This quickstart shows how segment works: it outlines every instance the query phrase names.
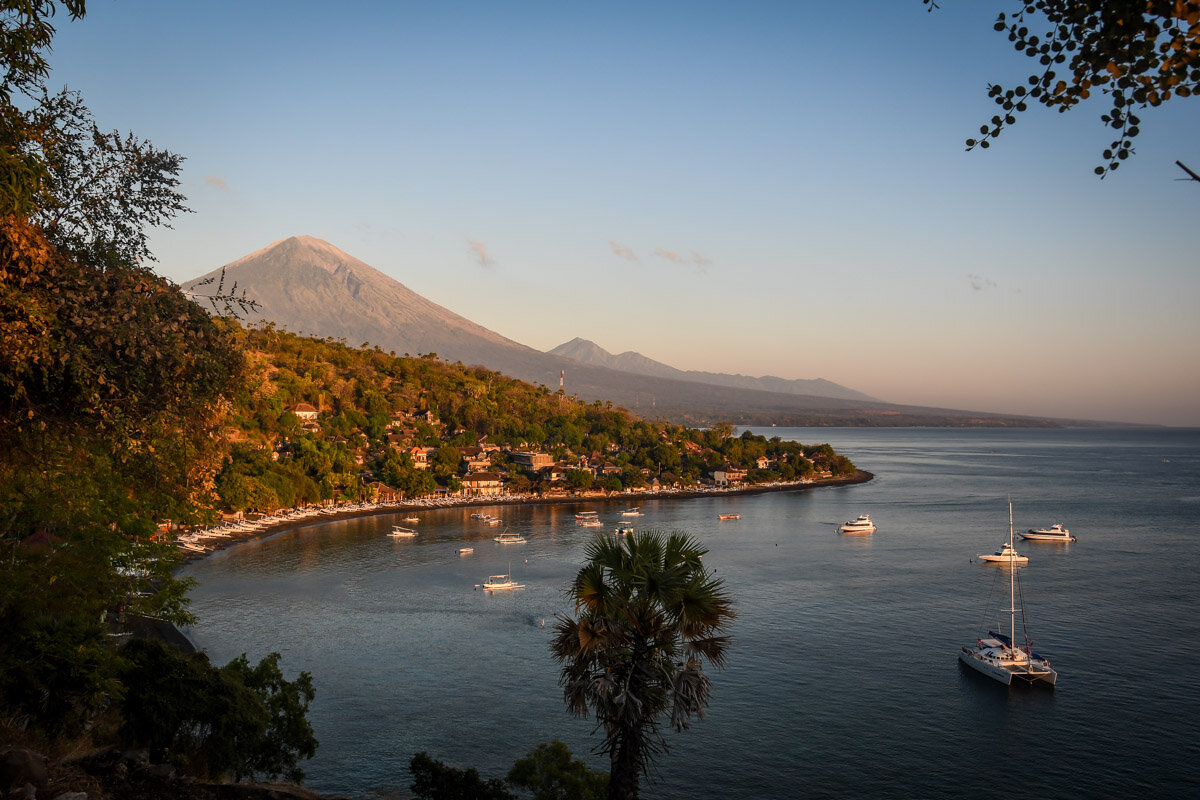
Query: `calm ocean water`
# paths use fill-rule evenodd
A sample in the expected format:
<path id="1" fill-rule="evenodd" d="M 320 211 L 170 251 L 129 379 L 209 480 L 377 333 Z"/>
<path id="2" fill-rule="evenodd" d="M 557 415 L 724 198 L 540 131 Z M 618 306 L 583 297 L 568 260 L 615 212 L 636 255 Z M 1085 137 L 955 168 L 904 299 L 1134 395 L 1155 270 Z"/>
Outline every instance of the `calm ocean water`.
<path id="1" fill-rule="evenodd" d="M 709 714 L 671 742 L 643 796 L 651 798 L 997 797 L 1018 789 L 1042 797 L 1200 797 L 1200 430 L 1108 430 L 777 429 L 753 430 L 809 443 L 828 442 L 877 478 L 865 485 L 738 497 L 643 501 L 636 528 L 690 531 L 711 549 L 706 561 L 736 596 L 735 642 L 726 671 L 716 672 Z M 569 610 L 563 593 L 594 530 L 575 526 L 576 510 L 597 509 L 610 532 L 626 503 L 493 509 L 530 543 L 504 546 L 465 510 L 421 511 L 416 540 L 394 540 L 384 534 L 397 520 L 386 516 L 316 525 L 226 550 L 187 567 L 198 624 L 189 635 L 216 662 L 280 651 L 285 672 L 310 671 L 318 692 L 310 716 L 322 747 L 306 768 L 311 789 L 364 798 L 410 783 L 407 761 L 417 751 L 496 777 L 535 745 L 556 737 L 603 769 L 590 722 L 566 715 L 547 646 L 555 613 Z M 1000 686 L 959 665 L 955 654 L 997 616 L 989 604 L 1000 569 L 972 560 L 1007 538 L 1007 497 L 1011 496 L 1017 530 L 1064 522 L 1078 542 L 1018 544 L 1031 560 L 1021 572 L 1030 634 L 1060 672 L 1057 688 Z M 509 569 L 528 589 L 494 596 L 471 587 Z M 871 536 L 838 536 L 837 523 L 868 512 L 880 528 Z M 718 522 L 719 512 L 739 512 L 738 521 Z M 454 554 L 465 542 L 476 548 L 470 556 Z"/>

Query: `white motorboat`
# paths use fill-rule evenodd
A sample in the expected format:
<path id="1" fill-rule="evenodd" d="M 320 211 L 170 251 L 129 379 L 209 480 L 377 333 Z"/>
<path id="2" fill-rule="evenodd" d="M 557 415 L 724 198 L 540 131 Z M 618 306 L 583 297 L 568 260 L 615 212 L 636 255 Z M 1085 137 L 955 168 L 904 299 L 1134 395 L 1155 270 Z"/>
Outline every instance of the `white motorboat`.
<path id="1" fill-rule="evenodd" d="M 1055 523 L 1048 528 L 1038 529 L 1030 529 L 1025 533 L 1018 534 L 1025 540 L 1040 541 L 1056 541 L 1067 542 L 1076 541 L 1077 537 L 1071 535 L 1069 530 L 1065 529 L 1062 523 Z"/>
<path id="2" fill-rule="evenodd" d="M 388 534 L 389 536 L 397 538 L 411 538 L 417 536 L 417 531 L 413 529 L 404 527 L 396 524 Z"/>
<path id="3" fill-rule="evenodd" d="M 461 547 L 456 550 L 457 554 L 462 555 L 470 554 L 474 552 L 474 547 Z"/>
<path id="4" fill-rule="evenodd" d="M 510 574 L 490 575 L 484 582 L 476 587 L 481 588 L 487 591 L 524 589 L 524 585 L 518 583 L 512 579 Z"/>
<path id="5" fill-rule="evenodd" d="M 621 512 L 621 516 L 628 517 L 635 517 L 643 515 L 639 508 L 629 508 Z"/>
<path id="6" fill-rule="evenodd" d="M 1022 630 L 1026 629 L 1023 609 L 1017 609 L 1015 602 L 1017 594 L 1015 589 L 1018 571 L 1014 568 L 1009 570 L 1010 596 L 1009 610 L 1010 617 L 1009 636 L 1000 631 L 988 630 L 986 637 L 978 639 L 975 645 L 961 646 L 958 658 L 961 662 L 985 675 L 1006 685 L 1012 685 L 1014 679 L 1031 683 L 1039 681 L 1055 685 L 1058 673 L 1052 668 L 1049 660 L 1032 650 L 1032 642 L 1027 639 L 1024 647 L 1015 646 L 1017 626 L 1016 617 L 1019 610 L 1022 616 Z M 1010 549 L 1013 535 L 1011 518 L 1012 514 L 1010 500 Z"/>
<path id="7" fill-rule="evenodd" d="M 634 529 L 631 525 L 620 524 L 615 528 L 614 533 L 617 535 L 626 535 L 634 533 Z"/>
<path id="8" fill-rule="evenodd" d="M 980 554 L 977 556 L 981 561 L 993 563 L 1011 564 L 1027 564 L 1029 560 L 1027 556 L 1020 555 L 1012 546 L 1009 542 L 1004 542 L 994 554 Z"/>
<path id="9" fill-rule="evenodd" d="M 845 522 L 837 528 L 839 533 L 872 533 L 877 530 L 877 526 L 870 520 L 869 515 L 862 514 L 857 519 Z"/>
<path id="10" fill-rule="evenodd" d="M 494 541 L 502 544 L 519 543 L 526 543 L 528 540 L 520 534 L 504 532 L 494 538 Z"/>

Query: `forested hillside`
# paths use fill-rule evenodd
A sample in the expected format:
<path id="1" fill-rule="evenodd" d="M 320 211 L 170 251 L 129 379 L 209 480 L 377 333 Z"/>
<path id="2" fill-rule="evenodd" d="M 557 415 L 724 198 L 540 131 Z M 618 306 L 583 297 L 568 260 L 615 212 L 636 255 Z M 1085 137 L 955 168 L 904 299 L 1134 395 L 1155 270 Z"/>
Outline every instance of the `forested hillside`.
<path id="1" fill-rule="evenodd" d="M 586 402 L 482 368 L 448 363 L 434 355 L 398 357 L 375 348 L 354 348 L 340 342 L 295 335 L 269 326 L 236 331 L 244 346 L 251 376 L 230 417 L 231 454 L 216 482 L 221 505 L 225 511 L 267 511 L 282 507 L 327 502 L 464 493 L 464 479 L 482 470 L 495 475 L 507 493 L 556 493 L 698 486 L 713 481 L 713 472 L 728 469 L 738 482 L 754 483 L 853 472 L 853 465 L 826 445 L 813 447 L 746 434 L 733 438 L 728 424 L 697 430 L 642 419 L 610 403 Z"/>

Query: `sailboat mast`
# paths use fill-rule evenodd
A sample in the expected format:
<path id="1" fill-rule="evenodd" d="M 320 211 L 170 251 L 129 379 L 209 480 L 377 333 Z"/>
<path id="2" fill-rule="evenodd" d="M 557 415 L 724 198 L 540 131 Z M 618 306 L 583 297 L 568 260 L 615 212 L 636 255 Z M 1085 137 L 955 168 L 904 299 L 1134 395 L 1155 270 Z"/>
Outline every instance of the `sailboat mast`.
<path id="1" fill-rule="evenodd" d="M 1013 520 L 1011 496 L 1009 502 L 1010 528 L 1009 546 L 1010 558 L 1009 568 L 1010 580 L 1010 647 L 1015 649 L 1017 641 L 1015 627 L 1015 578 L 1016 562 L 1015 555 L 1013 551 Z"/>

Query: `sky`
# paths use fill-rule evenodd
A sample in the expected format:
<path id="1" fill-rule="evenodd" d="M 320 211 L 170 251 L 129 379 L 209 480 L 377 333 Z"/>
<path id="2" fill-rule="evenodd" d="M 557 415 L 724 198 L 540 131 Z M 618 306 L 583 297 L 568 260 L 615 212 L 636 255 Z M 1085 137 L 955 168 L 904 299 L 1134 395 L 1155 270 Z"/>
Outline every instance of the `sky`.
<path id="1" fill-rule="evenodd" d="M 50 87 L 79 90 L 102 128 L 127 131 L 186 157 L 180 186 L 192 211 L 150 238 L 159 274 L 181 283 L 292 235 L 314 235 L 363 260 L 427 298 L 504 336 L 543 351 L 580 336 L 614 353 L 633 350 L 681 369 L 830 380 L 890 402 L 991 412 L 1200 427 L 1200 190 L 1173 162 L 1200 168 L 1200 99 L 1177 100 L 1144 113 L 1135 157 L 1102 181 L 1092 173 L 1113 136 L 1098 119 L 1108 108 L 1099 97 L 1065 114 L 1032 107 L 985 152 L 963 145 L 996 111 L 986 86 L 1022 83 L 1037 67 L 991 28 L 997 14 L 1021 5 L 1010 0 L 943 0 L 931 14 L 919 0 L 832 2 L 374 2 L 92 0 L 82 21 L 57 16 Z"/>

